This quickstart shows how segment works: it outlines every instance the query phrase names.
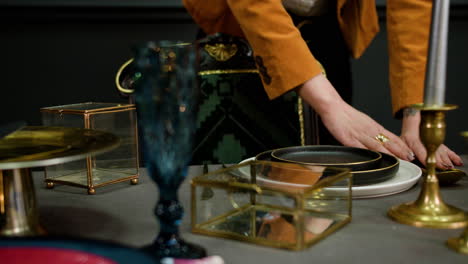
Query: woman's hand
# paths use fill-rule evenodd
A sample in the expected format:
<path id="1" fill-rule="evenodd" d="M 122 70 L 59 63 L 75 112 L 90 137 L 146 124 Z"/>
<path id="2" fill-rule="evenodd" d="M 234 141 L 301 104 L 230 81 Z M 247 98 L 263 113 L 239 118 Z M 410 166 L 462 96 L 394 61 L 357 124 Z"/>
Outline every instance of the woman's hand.
<path id="1" fill-rule="evenodd" d="M 410 107 L 404 109 L 403 112 L 402 129 L 400 137 L 412 150 L 416 155 L 417 159 L 424 165 L 426 165 L 426 158 L 427 154 L 426 150 L 421 141 L 419 135 L 419 127 L 421 118 L 419 110 Z M 461 158 L 454 152 L 444 145 L 442 145 L 437 149 L 436 156 L 436 164 L 437 168 L 442 169 L 453 169 L 454 165 L 459 166 L 463 165 Z"/>
<path id="2" fill-rule="evenodd" d="M 311 105 L 321 118 L 325 126 L 334 137 L 345 146 L 349 146 L 363 148 L 395 155 L 399 158 L 410 161 L 414 160 L 414 155 L 412 151 L 403 140 L 384 128 L 368 116 L 344 102 L 329 81 L 322 75 L 317 75 L 303 84 L 297 91 L 302 98 Z M 388 140 L 384 142 L 375 139 L 379 134 L 385 136 Z"/>

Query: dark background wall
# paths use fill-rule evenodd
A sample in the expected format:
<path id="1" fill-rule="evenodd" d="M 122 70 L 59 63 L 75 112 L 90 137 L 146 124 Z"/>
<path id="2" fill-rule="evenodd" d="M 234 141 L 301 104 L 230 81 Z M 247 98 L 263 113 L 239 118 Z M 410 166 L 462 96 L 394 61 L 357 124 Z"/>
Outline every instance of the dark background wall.
<path id="1" fill-rule="evenodd" d="M 0 123 L 12 120 L 25 120 L 32 125 L 40 125 L 39 107 L 94 101 L 109 102 L 126 102 L 117 92 L 114 83 L 114 76 L 119 66 L 132 56 L 130 48 L 133 44 L 148 40 L 177 39 L 191 41 L 194 37 L 198 29 L 182 6 L 180 0 L 135 0 L 131 1 L 103 0 L 64 0 L 60 1 L 46 0 L 0 0 L 0 82 L 1 88 Z M 367 52 L 361 59 L 353 61 L 354 95 L 354 104 L 357 108 L 370 115 L 383 125 L 396 133 L 399 131 L 399 121 L 392 119 L 387 71 L 388 65 L 385 26 L 385 1 L 377 1 L 381 25 L 381 31 Z M 459 152 L 464 151 L 459 131 L 468 130 L 468 124 L 466 116 L 468 105 L 468 69 L 466 65 L 468 57 L 468 0 L 452 1 L 449 40 L 446 102 L 461 106 L 458 110 L 449 112 L 447 120 L 448 126 L 446 143 Z"/>

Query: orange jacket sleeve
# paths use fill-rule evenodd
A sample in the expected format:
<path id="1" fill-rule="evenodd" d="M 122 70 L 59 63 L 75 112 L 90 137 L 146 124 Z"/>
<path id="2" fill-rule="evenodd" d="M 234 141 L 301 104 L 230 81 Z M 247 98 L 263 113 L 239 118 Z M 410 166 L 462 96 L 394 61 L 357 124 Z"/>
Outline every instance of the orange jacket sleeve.
<path id="1" fill-rule="evenodd" d="M 337 17 L 343 37 L 353 58 L 359 58 L 364 52 L 370 44 L 379 30 L 378 16 L 376 11 L 375 0 L 337 0 Z"/>
<path id="2" fill-rule="evenodd" d="M 400 109 L 423 101 L 423 96 L 426 65 L 432 9 L 432 0 L 387 0 L 387 22 L 389 53 L 389 72 L 393 111 L 394 115 L 399 115 Z"/>
<path id="3" fill-rule="evenodd" d="M 252 47 L 257 65 L 266 91 L 269 97 L 273 99 L 298 86 L 314 76 L 321 73 L 321 68 L 309 50 L 299 31 L 294 25 L 289 15 L 283 6 L 281 0 L 184 0 L 184 4 L 191 15 L 207 34 L 221 32 L 245 37 Z"/>
<path id="4" fill-rule="evenodd" d="M 270 98 L 274 98 L 299 85 L 314 76 L 320 73 L 320 68 L 284 9 L 280 0 L 183 0 L 185 6 L 194 19 L 202 28 L 208 34 L 219 32 L 246 37 L 252 46 L 256 56 L 260 58 L 259 70 L 262 75 L 265 89 Z M 395 114 L 404 107 L 422 102 L 427 51 L 432 4 L 432 0 L 387 0 L 387 21 L 389 52 L 390 61 L 389 72 L 393 111 Z M 358 58 L 366 49 L 379 30 L 374 0 L 337 0 L 337 18 L 344 38 L 353 57 Z"/>

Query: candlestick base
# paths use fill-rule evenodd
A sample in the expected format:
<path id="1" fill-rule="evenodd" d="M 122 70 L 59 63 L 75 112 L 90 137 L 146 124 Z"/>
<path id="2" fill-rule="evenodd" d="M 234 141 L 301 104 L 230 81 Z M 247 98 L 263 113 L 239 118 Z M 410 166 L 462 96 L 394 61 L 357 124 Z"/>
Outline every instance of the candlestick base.
<path id="1" fill-rule="evenodd" d="M 464 232 L 460 237 L 456 238 L 452 238 L 447 241 L 447 246 L 452 249 L 460 253 L 464 254 L 468 254 L 468 228 L 466 228 Z"/>
<path id="2" fill-rule="evenodd" d="M 400 223 L 420 227 L 425 227 L 447 229 L 454 229 L 466 226 L 468 222 L 468 214 L 460 209 L 443 203 L 436 205 L 430 201 L 421 205 L 417 201 L 403 204 L 391 208 L 388 213 L 391 218 Z"/>
<path id="3" fill-rule="evenodd" d="M 452 238 L 447 241 L 447 246 L 452 249 L 460 253 L 464 254 L 468 254 L 468 226 L 461 235 L 457 238 Z M 468 131 L 466 131 L 461 133 L 462 137 L 464 137 L 465 141 L 468 147 Z"/>
<path id="4" fill-rule="evenodd" d="M 396 221 L 401 223 L 419 227 L 444 228 L 460 228 L 468 225 L 468 214 L 462 210 L 444 203 L 440 194 L 439 187 L 439 183 L 436 173 L 436 150 L 443 142 L 445 138 L 445 130 L 446 126 L 445 119 L 445 112 L 457 108 L 457 105 L 445 105 L 441 106 L 421 105 L 412 106 L 421 110 L 420 138 L 427 151 L 427 157 L 426 161 L 427 173 L 424 178 L 421 191 L 417 200 L 413 202 L 407 203 L 392 207 L 387 215 Z"/>

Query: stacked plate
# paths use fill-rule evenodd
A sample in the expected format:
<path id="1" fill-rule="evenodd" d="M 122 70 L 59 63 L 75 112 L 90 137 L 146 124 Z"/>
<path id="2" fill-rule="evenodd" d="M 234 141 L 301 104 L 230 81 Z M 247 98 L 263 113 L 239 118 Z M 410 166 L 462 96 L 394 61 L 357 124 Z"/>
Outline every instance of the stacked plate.
<path id="1" fill-rule="evenodd" d="M 318 145 L 314 146 L 297 146 L 271 150 L 259 154 L 253 159 L 266 161 L 287 162 L 315 166 L 340 167 L 349 168 L 353 176 L 353 198 L 364 198 L 382 196 L 393 194 L 409 189 L 415 184 L 421 175 L 421 169 L 412 163 L 397 159 L 393 156 L 387 154 L 359 148 L 340 146 L 333 146 Z M 335 191 L 345 190 L 345 187 L 334 187 Z M 294 183 L 282 182 L 280 184 L 290 185 Z"/>

